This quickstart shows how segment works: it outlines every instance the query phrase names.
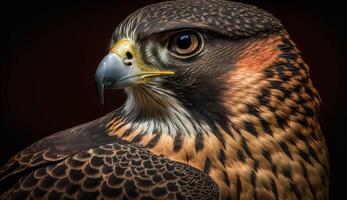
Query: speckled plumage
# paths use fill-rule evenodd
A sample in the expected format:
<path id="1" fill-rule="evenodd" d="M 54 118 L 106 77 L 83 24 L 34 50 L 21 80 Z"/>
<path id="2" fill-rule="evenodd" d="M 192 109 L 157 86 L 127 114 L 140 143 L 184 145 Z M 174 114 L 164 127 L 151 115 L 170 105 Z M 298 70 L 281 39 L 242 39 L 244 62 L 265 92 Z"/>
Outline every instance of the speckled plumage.
<path id="1" fill-rule="evenodd" d="M 66 185 L 75 181 L 77 185 L 74 194 L 79 195 L 89 189 L 97 196 L 106 195 L 103 187 L 112 176 L 121 182 L 114 190 L 122 188 L 122 194 L 112 193 L 118 197 L 135 195 L 136 191 L 128 193 L 129 185 L 135 183 L 139 196 L 149 196 L 160 199 L 175 198 L 180 199 L 218 199 L 219 193 L 222 199 L 328 199 L 329 167 L 327 151 L 317 118 L 320 102 L 320 98 L 309 77 L 309 69 L 303 60 L 301 54 L 279 21 L 270 14 L 253 6 L 227 1 L 172 1 L 147 6 L 133 13 L 118 26 L 112 38 L 112 44 L 121 39 L 132 40 L 145 62 L 162 69 L 171 69 L 177 73 L 173 76 L 164 77 L 142 85 L 126 89 L 129 96 L 124 106 L 97 121 L 54 135 L 42 140 L 19 153 L 0 170 L 0 184 L 7 185 L 9 180 L 20 181 L 13 188 L 9 185 L 2 197 L 10 196 L 18 192 L 40 187 L 36 179 L 46 179 L 43 177 L 57 177 L 48 181 L 48 185 L 64 179 Z M 188 29 L 198 31 L 203 35 L 205 44 L 202 53 L 195 57 L 187 60 L 175 58 L 166 54 L 166 48 L 162 41 L 176 31 Z M 148 173 L 153 164 L 155 169 L 152 173 L 159 174 L 163 179 L 172 166 L 174 177 L 159 184 L 153 184 L 142 180 L 153 179 L 154 175 Z M 56 185 L 43 194 L 61 195 L 67 189 Z M 76 178 L 84 181 L 74 180 L 69 174 L 72 169 L 82 172 L 81 176 Z M 157 196 L 155 190 L 165 185 L 164 196 Z M 116 174 L 117 170 L 122 165 L 125 169 L 124 174 Z M 174 184 L 178 187 L 177 191 L 170 191 L 169 184 Z M 65 166 L 57 175 L 53 170 L 59 166 Z M 39 173 L 43 175 L 32 180 L 31 173 Z M 151 167 L 144 163 L 151 160 Z M 26 179 L 31 180 L 30 184 L 26 185 Z M 87 172 L 88 167 L 96 169 Z M 157 164 L 152 159 L 159 160 Z"/>
<path id="2" fill-rule="evenodd" d="M 153 155 L 149 151 L 142 147 L 104 135 L 100 135 L 100 131 L 95 128 L 105 120 L 104 118 L 85 125 L 76 127 L 53 135 L 38 142 L 18 154 L 1 169 L 1 189 L 11 188 L 1 195 L 1 199 L 94 199 L 100 198 L 105 199 L 199 199 L 203 198 L 208 199 L 216 198 L 219 194 L 215 183 L 206 175 L 187 165 L 171 161 L 165 158 Z"/>
<path id="3" fill-rule="evenodd" d="M 172 1 L 155 4 L 140 9 L 132 14 L 120 24 L 115 32 L 115 40 L 124 37 L 131 38 L 134 40 L 140 40 L 145 37 L 169 29 L 197 28 L 201 29 L 208 28 L 232 38 L 248 37 L 263 31 L 276 31 L 282 28 L 282 24 L 269 13 L 262 10 L 254 6 L 230 1 L 206 0 L 198 1 Z"/>

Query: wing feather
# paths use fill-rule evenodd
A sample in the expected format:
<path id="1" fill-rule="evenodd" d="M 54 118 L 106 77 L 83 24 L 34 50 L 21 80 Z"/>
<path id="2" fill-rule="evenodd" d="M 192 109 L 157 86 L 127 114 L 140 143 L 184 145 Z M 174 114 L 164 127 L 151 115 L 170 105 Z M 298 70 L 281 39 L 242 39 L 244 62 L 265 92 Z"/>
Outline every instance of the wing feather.
<path id="1" fill-rule="evenodd" d="M 99 198 L 106 199 L 219 199 L 219 193 L 216 185 L 210 177 L 202 172 L 185 164 L 176 162 L 159 156 L 154 155 L 144 148 L 106 135 L 102 127 L 95 121 L 88 124 L 55 134 L 36 143 L 14 156 L 1 170 L 0 183 L 6 189 L 0 199 L 73 199 L 95 199 Z"/>

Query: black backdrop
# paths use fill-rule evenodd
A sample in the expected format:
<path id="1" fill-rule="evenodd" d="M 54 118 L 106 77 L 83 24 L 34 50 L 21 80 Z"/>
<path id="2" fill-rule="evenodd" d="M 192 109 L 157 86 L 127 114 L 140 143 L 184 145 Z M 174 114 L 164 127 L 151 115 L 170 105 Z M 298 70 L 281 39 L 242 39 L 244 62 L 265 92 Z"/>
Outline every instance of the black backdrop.
<path id="1" fill-rule="evenodd" d="M 94 72 L 99 62 L 105 54 L 109 43 L 110 36 L 117 24 L 130 13 L 138 8 L 151 3 L 158 2 L 153 0 L 117 1 L 111 2 L 76 2 L 48 1 L 44 3 L 25 3 L 16 1 L 9 4 L 1 4 L 0 71 L 0 90 L 1 94 L 0 111 L 1 126 L 0 131 L 0 163 L 2 163 L 16 152 L 37 140 L 52 133 L 92 120 L 105 114 L 121 105 L 125 98 L 122 92 L 106 92 L 106 106 L 102 107 L 96 98 L 94 86 Z M 311 68 L 311 76 L 323 99 L 320 115 L 320 120 L 329 148 L 331 164 L 331 199 L 336 199 L 342 193 L 344 176 L 343 161 L 346 148 L 344 145 L 347 133 L 344 128 L 347 121 L 346 92 L 346 83 L 345 79 L 347 58 L 346 37 L 343 4 L 331 1 L 319 3 L 315 2 L 302 2 L 301 1 L 264 1 L 260 2 L 248 1 L 241 1 L 245 3 L 251 3 L 271 12 L 282 21 L 292 38 L 303 52 L 304 58 Z"/>

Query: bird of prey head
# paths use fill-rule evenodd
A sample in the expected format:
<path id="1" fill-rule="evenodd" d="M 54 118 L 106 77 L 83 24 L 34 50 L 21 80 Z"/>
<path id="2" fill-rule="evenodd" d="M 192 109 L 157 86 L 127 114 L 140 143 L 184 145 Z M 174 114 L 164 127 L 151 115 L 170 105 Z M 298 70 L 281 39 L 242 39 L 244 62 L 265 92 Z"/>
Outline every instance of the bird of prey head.
<path id="1" fill-rule="evenodd" d="M 140 121 L 155 119 L 158 123 L 171 124 L 172 134 L 196 132 L 194 125 L 201 124 L 226 126 L 232 107 L 239 107 L 237 102 L 231 104 L 230 100 L 241 95 L 245 100 L 255 96 L 248 87 L 256 83 L 255 79 L 258 74 L 271 64 L 274 59 L 282 28 L 282 24 L 271 15 L 255 7 L 226 1 L 177 1 L 160 3 L 143 8 L 132 14 L 119 25 L 113 35 L 109 54 L 101 62 L 96 73 L 96 81 L 98 93 L 102 102 L 104 89 L 126 89 L 129 98 L 123 109 L 124 115 L 129 115 L 129 119 Z"/>
<path id="2" fill-rule="evenodd" d="M 329 169 L 326 146 L 317 119 L 320 98 L 309 77 L 309 69 L 303 60 L 300 52 L 278 20 L 267 12 L 253 6 L 224 0 L 179 0 L 153 4 L 136 11 L 119 24 L 112 36 L 109 52 L 101 62 L 96 71 L 96 89 L 102 103 L 104 89 L 125 89 L 128 98 L 123 106 L 100 119 L 46 138 L 20 153 L 0 171 L 0 184 L 17 174 L 42 164 L 50 165 L 39 172 L 34 172 L 5 194 L 9 198 L 35 189 L 48 188 L 44 194 L 64 195 L 70 198 L 97 195 L 101 198 L 112 197 L 133 199 L 211 199 L 220 196 L 224 199 L 328 199 L 328 177 Z M 20 168 L 6 175 L 18 162 Z M 77 190 L 71 191 L 70 184 Z"/>

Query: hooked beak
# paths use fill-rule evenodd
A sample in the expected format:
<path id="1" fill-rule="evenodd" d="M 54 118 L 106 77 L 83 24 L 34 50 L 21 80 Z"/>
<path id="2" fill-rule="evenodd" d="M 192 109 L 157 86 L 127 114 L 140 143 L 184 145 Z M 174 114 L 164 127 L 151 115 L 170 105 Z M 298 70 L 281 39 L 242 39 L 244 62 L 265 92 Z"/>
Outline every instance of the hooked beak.
<path id="1" fill-rule="evenodd" d="M 96 71 L 95 77 L 97 94 L 102 104 L 104 103 L 104 99 L 103 94 L 104 89 L 121 89 L 133 86 L 147 82 L 154 77 L 168 75 L 172 75 L 176 73 L 172 71 L 161 71 L 155 70 L 155 67 L 144 64 L 140 55 L 137 51 L 132 42 L 126 39 L 124 39 L 119 41 L 115 44 L 107 55 L 103 58 Z"/>

